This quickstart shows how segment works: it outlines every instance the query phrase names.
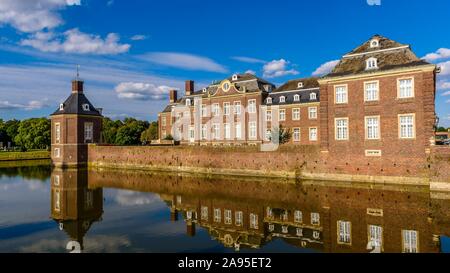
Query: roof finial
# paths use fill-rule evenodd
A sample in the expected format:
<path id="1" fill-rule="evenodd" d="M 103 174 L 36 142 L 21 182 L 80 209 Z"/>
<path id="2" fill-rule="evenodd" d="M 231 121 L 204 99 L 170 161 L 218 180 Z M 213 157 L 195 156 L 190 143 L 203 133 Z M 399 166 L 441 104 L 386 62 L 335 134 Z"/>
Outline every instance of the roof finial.
<path id="1" fill-rule="evenodd" d="M 80 66 L 78 63 L 76 67 L 77 69 L 76 80 L 79 80 L 79 70 Z"/>

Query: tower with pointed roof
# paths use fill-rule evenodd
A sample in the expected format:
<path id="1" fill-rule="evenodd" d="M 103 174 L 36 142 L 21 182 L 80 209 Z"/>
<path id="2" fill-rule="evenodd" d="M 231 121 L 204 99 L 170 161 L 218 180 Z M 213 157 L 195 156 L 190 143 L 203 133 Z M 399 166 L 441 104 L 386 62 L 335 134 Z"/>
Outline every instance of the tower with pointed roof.
<path id="1" fill-rule="evenodd" d="M 75 167 L 82 166 L 87 164 L 88 148 L 89 144 L 101 142 L 102 122 L 102 110 L 94 107 L 84 94 L 84 82 L 78 77 L 72 81 L 72 92 L 65 102 L 60 104 L 58 108 L 51 116 L 51 126 L 52 130 L 51 139 L 51 148 L 52 152 L 51 157 L 54 165 L 60 167 Z"/>

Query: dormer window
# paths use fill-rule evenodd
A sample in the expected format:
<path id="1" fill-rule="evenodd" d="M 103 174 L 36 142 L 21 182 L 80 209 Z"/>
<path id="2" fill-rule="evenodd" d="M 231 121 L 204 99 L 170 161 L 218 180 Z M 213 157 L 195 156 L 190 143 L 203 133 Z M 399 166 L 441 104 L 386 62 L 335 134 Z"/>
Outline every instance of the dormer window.
<path id="1" fill-rule="evenodd" d="M 204 93 L 208 92 L 207 91 L 207 88 L 203 88 L 202 91 Z"/>
<path id="2" fill-rule="evenodd" d="M 303 88 L 303 82 L 299 82 L 297 87 L 299 88 Z"/>
<path id="3" fill-rule="evenodd" d="M 270 97 L 268 97 L 266 101 L 268 105 L 269 104 L 272 104 L 272 98 Z"/>
<path id="4" fill-rule="evenodd" d="M 294 101 L 298 102 L 299 100 L 300 102 L 300 97 L 297 93 L 295 96 L 294 94 Z"/>
<path id="5" fill-rule="evenodd" d="M 90 109 L 89 104 L 83 104 L 82 107 L 83 111 L 90 111 Z"/>
<path id="6" fill-rule="evenodd" d="M 238 75 L 236 74 L 235 73 L 232 77 L 233 82 L 234 81 L 237 81 L 238 79 Z"/>
<path id="7" fill-rule="evenodd" d="M 379 41 L 378 39 L 375 39 L 371 40 L 370 44 L 370 48 L 375 48 L 379 47 Z"/>
<path id="8" fill-rule="evenodd" d="M 372 58 L 367 59 L 366 62 L 366 70 L 373 69 L 377 69 L 378 67 L 377 63 L 377 59 L 372 57 Z"/>
<path id="9" fill-rule="evenodd" d="M 64 105 L 62 102 L 59 106 L 59 110 L 62 111 L 64 110 Z"/>
<path id="10" fill-rule="evenodd" d="M 186 106 L 191 106 L 191 100 L 190 99 L 186 99 Z"/>
<path id="11" fill-rule="evenodd" d="M 317 98 L 317 97 L 316 93 L 310 93 L 310 100 L 316 100 Z"/>
<path id="12" fill-rule="evenodd" d="M 285 96 L 281 96 L 279 100 L 281 102 L 279 103 L 284 103 L 285 101 Z"/>

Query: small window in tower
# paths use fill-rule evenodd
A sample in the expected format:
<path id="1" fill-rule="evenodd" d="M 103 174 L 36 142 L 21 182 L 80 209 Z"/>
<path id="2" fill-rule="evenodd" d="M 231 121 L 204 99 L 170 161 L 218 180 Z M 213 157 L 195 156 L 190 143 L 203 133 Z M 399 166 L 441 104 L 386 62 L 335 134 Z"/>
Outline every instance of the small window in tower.
<path id="1" fill-rule="evenodd" d="M 298 88 L 303 88 L 303 82 L 299 82 L 298 84 Z"/>
<path id="2" fill-rule="evenodd" d="M 89 104 L 83 104 L 82 107 L 84 111 L 89 111 L 90 109 Z"/>
<path id="3" fill-rule="evenodd" d="M 64 105 L 62 102 L 59 107 L 59 110 L 62 111 L 64 110 Z"/>

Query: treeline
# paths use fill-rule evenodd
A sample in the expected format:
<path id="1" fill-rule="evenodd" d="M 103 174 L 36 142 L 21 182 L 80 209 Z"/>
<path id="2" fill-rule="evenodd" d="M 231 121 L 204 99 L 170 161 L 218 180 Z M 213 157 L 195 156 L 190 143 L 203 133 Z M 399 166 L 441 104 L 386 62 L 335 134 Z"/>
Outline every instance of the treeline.
<path id="1" fill-rule="evenodd" d="M 15 148 L 22 151 L 42 149 L 49 149 L 51 142 L 51 123 L 49 119 L 45 118 L 30 118 L 32 119 L 16 120 L 15 119 L 6 121 L 0 119 L 0 148 L 7 147 Z M 132 118 L 127 118 L 122 121 L 118 119 L 114 121 L 108 118 L 103 118 L 103 142 L 107 144 L 118 145 L 136 145 L 147 144 L 158 138 L 158 126 L 157 122 L 151 122 L 143 121 Z"/>

